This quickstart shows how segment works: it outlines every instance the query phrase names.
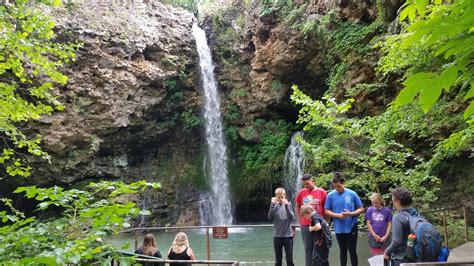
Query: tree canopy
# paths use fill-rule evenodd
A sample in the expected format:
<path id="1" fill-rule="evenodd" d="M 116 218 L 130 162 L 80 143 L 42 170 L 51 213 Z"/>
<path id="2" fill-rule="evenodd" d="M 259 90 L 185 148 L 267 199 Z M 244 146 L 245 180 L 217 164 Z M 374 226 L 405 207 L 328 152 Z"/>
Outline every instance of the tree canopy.
<path id="1" fill-rule="evenodd" d="M 456 87 L 462 87 L 458 92 L 463 94 L 465 99 L 470 102 L 464 113 L 464 118 L 469 119 L 474 112 L 474 104 L 471 100 L 474 95 L 474 82 L 473 78 L 474 70 L 472 62 L 474 55 L 474 36 L 473 32 L 474 18 L 474 6 L 470 0 L 447 1 L 411 0 L 405 2 L 399 18 L 403 28 L 400 34 L 389 36 L 380 44 L 382 51 L 388 53 L 380 59 L 379 70 L 384 73 L 395 72 L 405 73 L 404 88 L 395 100 L 395 108 L 413 101 L 418 95 L 418 102 L 425 113 L 436 103 L 443 91 L 447 92 Z"/>
<path id="2" fill-rule="evenodd" d="M 60 67 L 74 58 L 74 48 L 78 46 L 77 44 L 58 42 L 55 38 L 55 34 L 53 30 L 54 24 L 50 18 L 42 14 L 39 8 L 42 5 L 56 6 L 60 4 L 59 0 L 48 1 L 40 1 L 36 4 L 26 0 L 19 0 L 10 4 L 0 5 L 0 31 L 2 35 L 0 39 L 0 131 L 2 150 L 0 157 L 0 164 L 5 167 L 6 172 L 12 176 L 29 176 L 31 168 L 26 164 L 25 155 L 30 154 L 49 160 L 49 155 L 40 148 L 40 136 L 23 132 L 22 125 L 31 120 L 39 120 L 41 116 L 50 114 L 55 109 L 60 111 L 63 107 L 53 92 L 56 85 L 65 85 L 68 77 L 61 73 Z"/>

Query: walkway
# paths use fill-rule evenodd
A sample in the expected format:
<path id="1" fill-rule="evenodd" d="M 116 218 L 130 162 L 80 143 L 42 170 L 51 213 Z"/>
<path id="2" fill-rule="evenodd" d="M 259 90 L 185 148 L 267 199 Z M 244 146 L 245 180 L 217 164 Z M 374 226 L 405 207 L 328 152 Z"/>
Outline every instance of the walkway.
<path id="1" fill-rule="evenodd" d="M 472 262 L 474 265 L 474 242 L 468 242 L 451 250 L 448 260 L 448 262 Z"/>

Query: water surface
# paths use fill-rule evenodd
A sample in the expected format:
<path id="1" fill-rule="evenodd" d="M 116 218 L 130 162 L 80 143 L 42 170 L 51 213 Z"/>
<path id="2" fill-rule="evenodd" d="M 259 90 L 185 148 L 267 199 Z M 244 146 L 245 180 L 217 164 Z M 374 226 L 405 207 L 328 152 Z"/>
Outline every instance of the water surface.
<path id="1" fill-rule="evenodd" d="M 257 228 L 229 228 L 229 239 L 212 239 L 212 232 L 210 232 L 211 259 L 220 260 L 237 260 L 243 265 L 274 265 L 274 257 L 272 231 L 273 227 L 261 227 Z M 197 259 L 207 259 L 206 254 L 206 235 L 205 230 L 188 230 L 187 233 L 190 241 L 190 245 L 194 251 Z M 165 256 L 177 232 L 154 232 L 160 252 Z M 367 237 L 366 233 L 360 232 L 357 247 L 359 259 L 359 265 L 368 265 L 367 258 L 371 256 L 368 248 Z M 301 232 L 297 230 L 297 235 L 294 242 L 294 248 L 293 253 L 295 265 L 304 265 L 304 256 L 303 245 L 301 237 Z M 334 234 L 333 236 L 333 245 L 330 251 L 330 265 L 339 265 L 339 249 Z M 118 246 L 125 243 L 130 243 L 129 251 L 133 251 L 134 247 L 134 240 L 133 236 L 122 236 L 113 240 L 114 244 Z M 143 242 L 143 236 L 139 240 L 139 246 Z"/>

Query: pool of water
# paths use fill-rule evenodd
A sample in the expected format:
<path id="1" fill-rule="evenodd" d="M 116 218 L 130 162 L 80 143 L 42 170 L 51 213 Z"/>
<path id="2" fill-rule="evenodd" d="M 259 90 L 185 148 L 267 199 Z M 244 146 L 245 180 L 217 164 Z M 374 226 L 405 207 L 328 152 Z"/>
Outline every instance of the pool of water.
<path id="1" fill-rule="evenodd" d="M 274 257 L 272 231 L 272 227 L 256 227 L 251 228 L 229 228 L 229 239 L 212 239 L 212 231 L 210 234 L 210 239 L 211 259 L 220 260 L 234 260 L 238 261 L 243 265 L 274 265 Z M 187 230 L 186 232 L 189 238 L 191 248 L 194 250 L 197 259 L 207 259 L 206 254 L 206 234 L 205 230 Z M 154 232 L 158 247 L 161 253 L 165 256 L 177 232 Z M 366 233 L 360 232 L 359 235 L 357 249 L 360 265 L 368 265 L 367 258 L 370 257 Z M 298 230 L 294 243 L 293 257 L 295 265 L 304 265 L 304 252 L 301 234 Z M 108 240 L 118 247 L 126 243 L 130 243 L 128 251 L 134 252 L 134 237 L 130 235 L 124 235 L 110 240 Z M 339 249 L 334 234 L 333 236 L 333 245 L 330 250 L 330 265 L 339 265 Z M 139 240 L 139 245 L 142 244 L 143 239 L 141 236 Z"/>

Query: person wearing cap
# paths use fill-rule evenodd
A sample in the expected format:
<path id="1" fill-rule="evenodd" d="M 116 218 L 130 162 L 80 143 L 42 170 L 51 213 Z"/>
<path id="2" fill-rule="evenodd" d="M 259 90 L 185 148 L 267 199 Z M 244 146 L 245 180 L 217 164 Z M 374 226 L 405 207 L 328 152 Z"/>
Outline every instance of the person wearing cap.
<path id="1" fill-rule="evenodd" d="M 311 221 L 303 217 L 300 210 L 302 206 L 308 204 L 317 212 L 323 217 L 325 216 L 324 206 L 326 199 L 327 193 L 324 189 L 316 187 L 314 183 L 313 178 L 310 174 L 304 174 L 301 178 L 303 183 L 303 187 L 298 193 L 296 197 L 296 211 L 299 222 L 304 246 L 305 254 L 305 266 L 311 266 L 312 262 L 314 243 L 313 235 L 309 228 L 311 224 Z"/>
<path id="2" fill-rule="evenodd" d="M 340 250 L 340 266 L 346 266 L 347 262 L 347 251 L 349 251 L 352 266 L 358 266 L 358 258 L 356 250 L 358 234 L 357 217 L 364 212 L 364 208 L 360 199 L 356 192 L 344 187 L 345 178 L 339 172 L 335 172 L 332 183 L 334 188 L 327 196 L 327 199 L 324 206 L 326 215 L 333 218 L 334 229 Z"/>

